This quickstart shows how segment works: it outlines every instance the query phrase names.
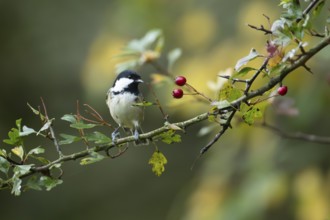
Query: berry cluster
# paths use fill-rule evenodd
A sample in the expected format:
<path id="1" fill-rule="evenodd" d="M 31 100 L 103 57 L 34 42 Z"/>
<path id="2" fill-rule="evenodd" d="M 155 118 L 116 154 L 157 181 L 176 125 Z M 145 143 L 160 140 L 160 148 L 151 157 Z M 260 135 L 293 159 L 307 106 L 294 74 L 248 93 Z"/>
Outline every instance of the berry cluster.
<path id="1" fill-rule="evenodd" d="M 184 93 L 182 89 L 178 88 L 176 90 L 175 88 L 172 92 L 172 95 L 174 98 L 179 99 L 183 97 Z M 175 84 L 179 86 L 183 86 L 185 85 L 187 80 L 186 79 L 184 76 L 179 76 L 175 78 Z"/>

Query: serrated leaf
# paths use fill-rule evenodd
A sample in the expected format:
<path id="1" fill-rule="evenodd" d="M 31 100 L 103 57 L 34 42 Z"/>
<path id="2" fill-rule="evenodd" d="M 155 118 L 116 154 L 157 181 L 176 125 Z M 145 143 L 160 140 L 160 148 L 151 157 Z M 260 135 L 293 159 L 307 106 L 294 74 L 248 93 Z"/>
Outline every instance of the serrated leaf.
<path id="1" fill-rule="evenodd" d="M 34 133 L 37 133 L 35 130 L 24 125 L 22 129 L 22 132 L 19 132 L 19 136 L 22 137 L 23 136 L 27 136 Z"/>
<path id="2" fill-rule="evenodd" d="M 58 185 L 63 183 L 63 180 L 57 179 L 52 178 L 47 176 L 41 176 L 40 179 L 40 185 L 46 188 L 47 191 L 51 191 L 50 190 Z"/>
<path id="3" fill-rule="evenodd" d="M 24 150 L 22 146 L 16 146 L 18 147 L 13 147 L 15 148 L 11 149 L 12 152 L 22 160 L 23 160 L 24 154 Z"/>
<path id="4" fill-rule="evenodd" d="M 243 93 L 241 90 L 234 87 L 228 84 L 220 90 L 219 95 L 219 99 L 222 100 L 228 100 L 226 101 L 231 102 L 241 97 Z"/>
<path id="5" fill-rule="evenodd" d="M 36 148 L 30 150 L 27 155 L 28 156 L 35 154 L 41 154 L 45 152 L 45 149 L 44 149 L 40 147 L 36 147 Z"/>
<path id="6" fill-rule="evenodd" d="M 253 125 L 255 121 L 255 118 L 259 118 L 262 117 L 262 113 L 259 108 L 253 107 L 248 110 L 249 111 L 244 112 L 242 117 L 245 123 L 247 123 L 249 125 Z"/>
<path id="7" fill-rule="evenodd" d="M 96 144 L 103 144 L 112 142 L 111 138 L 110 138 L 102 133 L 97 131 L 93 132 L 92 134 L 88 134 L 86 137 L 87 141 L 90 141 L 95 143 Z"/>
<path id="8" fill-rule="evenodd" d="M 135 106 L 139 106 L 146 107 L 150 106 L 155 105 L 155 104 L 151 102 L 143 101 L 144 102 L 139 102 L 132 105 Z"/>
<path id="9" fill-rule="evenodd" d="M 235 66 L 235 71 L 237 71 L 238 72 L 241 67 L 246 64 L 250 61 L 260 56 L 258 52 L 253 48 L 252 48 L 249 54 L 249 55 L 246 56 L 237 61 L 236 65 Z"/>
<path id="10" fill-rule="evenodd" d="M 30 178 L 29 179 L 26 184 L 26 187 L 31 189 L 38 190 L 38 191 L 42 190 L 42 186 L 41 188 L 39 178 L 38 176 L 33 176 Z"/>
<path id="11" fill-rule="evenodd" d="M 10 165 L 9 161 L 1 156 L 0 157 L 0 171 L 7 175 L 8 171 L 10 167 Z"/>
<path id="12" fill-rule="evenodd" d="M 13 170 L 14 173 L 13 178 L 22 176 L 23 175 L 29 173 L 30 170 L 33 165 L 34 164 L 31 164 L 27 165 L 15 165 L 14 169 Z"/>
<path id="13" fill-rule="evenodd" d="M 165 156 L 159 151 L 155 151 L 150 158 L 148 163 L 151 165 L 152 165 L 152 171 L 156 174 L 154 175 L 160 176 L 165 170 L 165 164 L 167 164 L 167 160 Z"/>
<path id="14" fill-rule="evenodd" d="M 67 121 L 71 123 L 76 123 L 77 121 L 76 117 L 74 115 L 70 114 L 66 114 L 60 118 L 63 119 L 61 120 Z"/>
<path id="15" fill-rule="evenodd" d="M 105 158 L 104 156 L 96 152 L 90 152 L 91 157 L 87 157 L 82 159 L 80 163 L 80 165 L 87 165 L 100 161 Z"/>
<path id="16" fill-rule="evenodd" d="M 16 128 L 12 128 L 8 133 L 8 135 L 9 139 L 4 139 L 3 142 L 8 144 L 11 145 L 20 145 L 22 142 L 22 140 L 20 136 L 19 135 L 19 130 Z"/>
<path id="17" fill-rule="evenodd" d="M 163 133 L 159 135 L 159 136 L 163 142 L 168 144 L 181 142 L 181 136 L 177 134 L 175 134 L 174 130 L 170 130 L 168 131 Z"/>
<path id="18" fill-rule="evenodd" d="M 81 121 L 80 121 L 72 124 L 70 124 L 70 127 L 77 129 L 88 129 L 93 128 L 98 125 L 94 124 L 87 124 Z"/>
<path id="19" fill-rule="evenodd" d="M 168 61 L 168 69 L 171 73 L 174 64 L 181 56 L 182 54 L 182 50 L 180 48 L 176 48 L 172 50 L 168 53 L 167 57 Z"/>
<path id="20" fill-rule="evenodd" d="M 16 176 L 12 178 L 12 188 L 11 193 L 15 195 L 15 196 L 19 196 L 21 193 L 21 188 L 22 180 L 18 177 Z"/>
<path id="21" fill-rule="evenodd" d="M 65 134 L 60 134 L 61 137 L 65 139 L 59 141 L 60 146 L 61 145 L 70 144 L 81 140 L 81 137 L 71 135 Z"/>

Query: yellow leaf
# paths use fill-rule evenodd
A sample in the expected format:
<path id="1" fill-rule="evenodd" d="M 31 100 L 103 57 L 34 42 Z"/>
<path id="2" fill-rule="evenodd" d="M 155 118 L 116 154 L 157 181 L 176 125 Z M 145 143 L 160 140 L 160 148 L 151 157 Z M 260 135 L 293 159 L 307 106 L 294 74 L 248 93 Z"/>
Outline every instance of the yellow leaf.
<path id="1" fill-rule="evenodd" d="M 152 165 L 152 171 L 156 174 L 154 175 L 160 176 L 165 170 L 165 166 L 163 165 L 167 164 L 167 160 L 165 156 L 159 151 L 155 151 L 149 161 L 149 164 Z"/>
<path id="2" fill-rule="evenodd" d="M 18 156 L 21 160 L 23 160 L 24 152 L 24 150 L 22 146 L 17 146 L 19 147 L 16 147 L 10 150 L 14 153 L 14 154 Z"/>

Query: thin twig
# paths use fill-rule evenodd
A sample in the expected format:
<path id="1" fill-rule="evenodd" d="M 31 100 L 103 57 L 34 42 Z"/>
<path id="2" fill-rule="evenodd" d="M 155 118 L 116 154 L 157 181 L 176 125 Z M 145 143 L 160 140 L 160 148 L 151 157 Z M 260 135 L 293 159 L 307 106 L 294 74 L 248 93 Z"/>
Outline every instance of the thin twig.
<path id="1" fill-rule="evenodd" d="M 262 65 L 251 78 L 252 79 L 250 79 L 247 81 L 246 88 L 244 92 L 246 95 L 249 92 L 250 88 L 251 87 L 253 83 L 262 71 L 262 70 L 266 69 L 268 63 L 270 59 L 270 57 L 267 57 L 264 61 Z"/>
<path id="2" fill-rule="evenodd" d="M 51 121 L 51 125 L 49 126 L 50 136 L 51 134 L 50 138 L 53 142 L 60 157 L 64 156 L 63 155 L 60 147 L 56 137 L 55 134 L 52 123 Z M 47 109 L 44 101 L 42 97 L 40 97 L 44 112 L 44 114 L 46 121 L 45 123 L 50 121 L 49 118 L 47 111 Z"/>
<path id="3" fill-rule="evenodd" d="M 197 94 L 201 96 L 207 100 L 211 103 L 214 101 L 202 93 L 198 91 L 192 86 L 190 84 L 186 83 L 185 85 L 190 89 L 192 90 Z"/>
<path id="4" fill-rule="evenodd" d="M 259 25 L 261 26 L 259 27 L 249 24 L 247 24 L 250 28 L 260 31 L 264 32 L 265 35 L 272 34 L 272 31 L 271 31 L 267 29 L 265 29 L 263 25 Z"/>
<path id="5" fill-rule="evenodd" d="M 289 139 L 294 139 L 298 140 L 311 142 L 316 143 L 329 145 L 330 143 L 330 137 L 319 136 L 312 134 L 308 134 L 300 132 L 290 133 L 283 131 L 281 129 L 274 126 L 268 124 L 264 122 L 264 123 L 261 124 L 262 127 L 268 129 L 277 134 L 281 137 Z"/>
<path id="6" fill-rule="evenodd" d="M 222 128 L 210 142 L 200 150 L 200 156 L 201 156 L 209 150 L 219 139 L 226 131 L 227 129 L 231 127 L 231 121 L 233 118 L 236 112 L 236 110 L 233 110 L 227 120 L 225 124 L 222 125 Z"/>
<path id="7" fill-rule="evenodd" d="M 164 112 L 166 111 L 164 111 L 160 102 L 151 84 L 147 83 L 149 84 L 147 84 L 149 89 L 154 97 L 155 100 L 157 105 L 163 116 L 165 121 L 169 121 L 168 120 L 169 115 Z"/>

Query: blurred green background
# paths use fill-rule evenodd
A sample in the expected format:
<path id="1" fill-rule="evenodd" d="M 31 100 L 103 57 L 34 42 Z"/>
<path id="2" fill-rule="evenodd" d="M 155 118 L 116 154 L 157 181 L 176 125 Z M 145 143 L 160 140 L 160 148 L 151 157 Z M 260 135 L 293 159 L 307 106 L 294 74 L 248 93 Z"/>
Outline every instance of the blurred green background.
<path id="1" fill-rule="evenodd" d="M 27 107 L 26 102 L 38 107 L 40 95 L 45 99 L 50 117 L 56 117 L 55 128 L 59 134 L 72 132 L 60 118 L 63 114 L 75 112 L 76 100 L 90 104 L 110 121 L 110 117 L 104 101 L 106 92 L 114 79 L 114 66 L 118 60 L 112 59 L 129 40 L 142 37 L 149 29 L 161 28 L 166 38 L 165 51 L 179 46 L 183 51 L 183 56 L 176 65 L 174 71 L 176 75 L 185 75 L 193 86 L 211 96 L 213 92 L 207 87 L 208 81 L 216 81 L 218 72 L 234 66 L 237 60 L 246 55 L 252 47 L 263 53 L 267 37 L 248 28 L 245 24 L 268 25 L 262 14 L 277 19 L 281 11 L 277 1 L 252 0 L 248 1 L 180 1 L 150 0 L 132 1 L 124 0 L 68 1 L 31 0 L 27 1 L 0 1 L 0 69 L 2 78 L 0 82 L 0 140 L 4 139 L 17 118 L 23 118 L 23 123 L 36 128 L 41 125 Z M 330 218 L 330 146 L 283 139 L 266 130 L 236 123 L 233 130 L 229 131 L 196 165 L 194 169 L 189 170 L 200 150 L 213 136 L 195 137 L 202 125 L 195 125 L 183 136 L 183 144 L 158 146 L 168 159 L 165 173 L 157 178 L 151 171 L 148 161 L 154 147 L 132 148 L 121 157 L 82 167 L 77 161 L 64 163 L 64 183 L 49 192 L 29 191 L 18 197 L 11 196 L 9 191 L 0 191 L 0 219 L 164 219 L 169 220 L 182 219 L 186 220 L 241 219 L 279 219 L 324 220 Z M 312 75 L 301 69 L 284 80 L 289 87 L 289 95 L 285 98 L 291 98 L 300 113 L 294 117 L 276 114 L 276 110 L 270 107 L 267 113 L 267 120 L 287 131 L 301 131 L 329 137 L 330 81 L 329 60 L 330 52 L 328 47 L 308 63 L 316 74 Z M 160 86 L 155 89 L 172 121 L 184 120 L 208 109 L 199 104 L 182 100 L 172 100 L 170 91 L 175 87 L 167 88 Z M 148 108 L 144 128 L 150 130 L 162 125 L 162 116 L 156 108 Z M 142 77 L 146 81 L 150 81 L 149 75 L 155 71 L 149 67 L 143 69 Z M 82 150 L 84 146 L 64 146 L 64 153 Z M 49 153 L 55 150 L 51 143 L 43 141 L 43 145 Z M 31 146 L 39 145 L 32 139 Z M 324 12 L 323 19 L 330 13 Z M 57 155 L 50 153 L 52 159 Z"/>

